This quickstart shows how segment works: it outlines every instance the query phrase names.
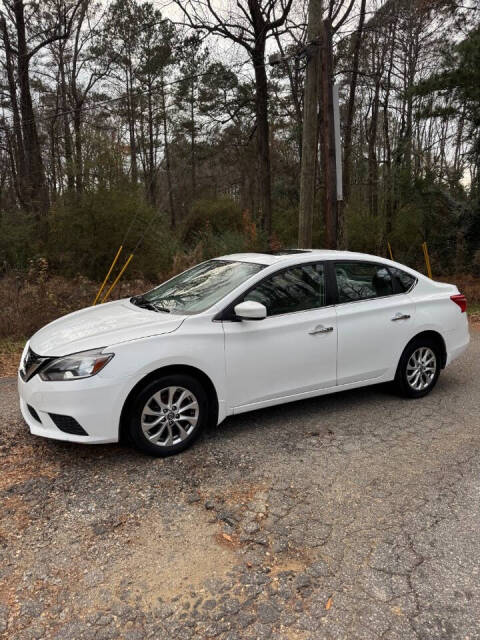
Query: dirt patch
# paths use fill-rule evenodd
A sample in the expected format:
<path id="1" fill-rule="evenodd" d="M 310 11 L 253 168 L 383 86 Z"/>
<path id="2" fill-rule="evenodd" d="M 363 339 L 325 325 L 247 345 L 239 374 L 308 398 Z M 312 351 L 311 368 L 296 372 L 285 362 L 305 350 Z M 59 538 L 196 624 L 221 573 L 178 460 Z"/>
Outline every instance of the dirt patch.
<path id="1" fill-rule="evenodd" d="M 232 489 L 227 492 L 222 493 L 221 497 L 226 504 L 240 504 L 244 506 L 250 501 L 258 498 L 258 494 L 265 492 L 269 487 L 265 484 L 249 484 L 240 488 Z"/>
<path id="2" fill-rule="evenodd" d="M 215 533 L 215 539 L 218 545 L 224 547 L 231 549 L 235 549 L 239 547 L 240 543 L 237 536 L 232 535 L 225 533 Z"/>
<path id="3" fill-rule="evenodd" d="M 288 558 L 282 561 L 274 561 L 271 568 L 271 575 L 275 576 L 281 573 L 290 572 L 301 572 L 305 570 L 306 566 L 308 566 L 306 562 L 302 562 L 292 559 Z"/>
<path id="4" fill-rule="evenodd" d="M 285 637 L 289 640 L 305 640 L 309 637 L 308 636 L 306 632 L 299 631 L 291 629 L 287 629 L 284 633 L 285 633 Z"/>
<path id="5" fill-rule="evenodd" d="M 122 529 L 122 536 L 125 540 L 124 551 L 106 569 L 102 582 L 109 585 L 110 590 L 124 599 L 140 601 L 144 608 L 153 608 L 163 601 L 170 601 L 175 598 L 188 599 L 192 592 L 201 592 L 205 582 L 214 579 L 223 579 L 236 563 L 236 555 L 230 545 L 218 544 L 218 524 L 207 522 L 207 514 L 198 509 L 193 518 L 191 514 L 176 515 L 171 524 L 166 524 L 160 513 L 151 512 L 137 525 L 129 531 L 127 526 Z"/>

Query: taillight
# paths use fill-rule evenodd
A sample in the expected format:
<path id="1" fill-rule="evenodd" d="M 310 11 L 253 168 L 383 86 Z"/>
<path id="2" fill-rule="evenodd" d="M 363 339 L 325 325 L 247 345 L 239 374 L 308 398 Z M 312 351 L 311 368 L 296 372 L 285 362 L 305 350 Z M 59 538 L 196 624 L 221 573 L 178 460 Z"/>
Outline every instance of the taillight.
<path id="1" fill-rule="evenodd" d="M 462 313 L 466 311 L 467 307 L 467 300 L 464 294 L 458 294 L 457 295 L 453 295 L 450 299 L 456 304 L 459 306 Z"/>

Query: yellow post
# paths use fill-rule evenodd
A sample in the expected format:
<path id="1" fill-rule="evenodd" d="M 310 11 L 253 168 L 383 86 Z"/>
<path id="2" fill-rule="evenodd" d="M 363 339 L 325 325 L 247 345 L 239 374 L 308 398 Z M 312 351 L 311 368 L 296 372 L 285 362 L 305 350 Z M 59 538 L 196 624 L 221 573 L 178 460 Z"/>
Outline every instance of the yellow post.
<path id="1" fill-rule="evenodd" d="M 425 241 L 422 245 L 426 266 L 428 278 L 432 279 L 432 274 L 430 261 L 429 256 L 427 243 Z"/>
<path id="2" fill-rule="evenodd" d="M 118 250 L 116 255 L 104 280 L 99 290 L 98 291 L 93 304 L 94 307 L 97 303 L 99 298 L 105 286 L 120 255 L 123 249 L 123 245 L 121 245 Z"/>
<path id="3" fill-rule="evenodd" d="M 102 304 L 106 301 L 110 294 L 113 290 L 123 274 L 128 266 L 128 265 L 133 258 L 134 254 L 132 252 L 128 258 L 119 273 L 114 281 L 106 293 L 101 302 Z"/>
<path id="4" fill-rule="evenodd" d="M 390 258 L 392 261 L 394 260 L 392 251 L 391 246 L 389 241 L 387 241 L 388 250 Z"/>

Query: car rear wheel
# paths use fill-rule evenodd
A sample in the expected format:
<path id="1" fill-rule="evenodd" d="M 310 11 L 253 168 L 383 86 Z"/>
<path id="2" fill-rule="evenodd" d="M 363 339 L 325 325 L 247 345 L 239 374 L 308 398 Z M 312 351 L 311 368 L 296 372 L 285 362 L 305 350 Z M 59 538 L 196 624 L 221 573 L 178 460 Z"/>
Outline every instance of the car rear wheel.
<path id="1" fill-rule="evenodd" d="M 399 392 L 406 397 L 417 398 L 427 395 L 434 387 L 439 377 L 441 362 L 441 355 L 438 346 L 435 342 L 428 339 L 419 338 L 412 341 L 406 348 L 403 353 L 398 366 L 395 380 L 396 386 Z"/>
<path id="2" fill-rule="evenodd" d="M 150 383 L 140 391 L 133 404 L 129 422 L 129 436 L 135 447 L 151 455 L 163 457 L 178 453 L 189 447 L 198 436 L 206 424 L 208 417 L 208 397 L 202 385 L 193 377 L 181 374 L 175 374 L 162 377 Z"/>

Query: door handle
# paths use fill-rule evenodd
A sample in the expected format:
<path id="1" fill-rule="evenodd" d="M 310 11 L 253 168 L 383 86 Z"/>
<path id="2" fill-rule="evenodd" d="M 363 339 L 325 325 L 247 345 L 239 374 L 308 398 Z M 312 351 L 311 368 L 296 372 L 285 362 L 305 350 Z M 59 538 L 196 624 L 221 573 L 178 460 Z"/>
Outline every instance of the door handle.
<path id="1" fill-rule="evenodd" d="M 324 333 L 328 333 L 333 331 L 333 327 L 325 327 L 322 325 L 317 325 L 313 330 L 309 331 L 309 335 L 314 335 Z"/>
<path id="2" fill-rule="evenodd" d="M 394 317 L 391 318 L 392 321 L 394 321 L 410 319 L 411 316 L 408 314 L 397 313 Z"/>

